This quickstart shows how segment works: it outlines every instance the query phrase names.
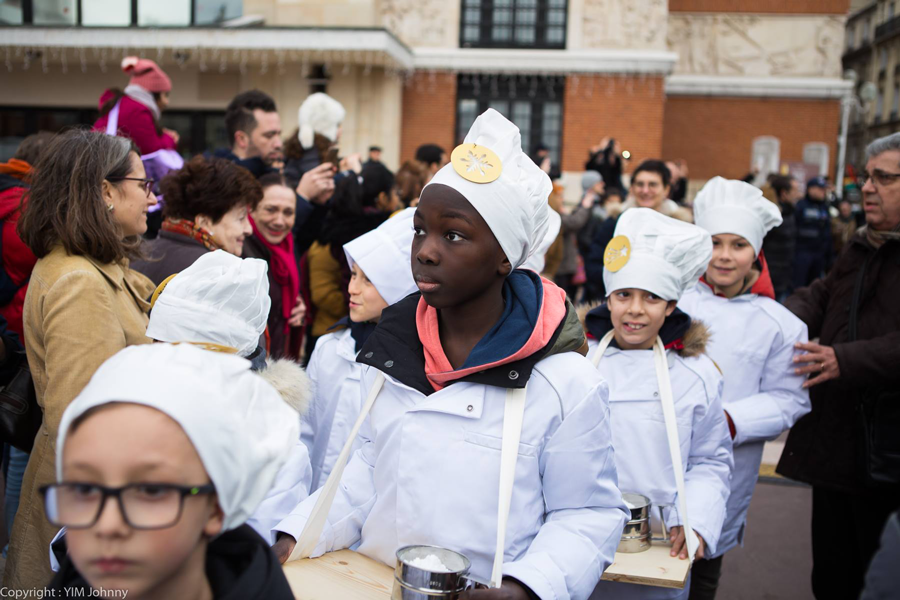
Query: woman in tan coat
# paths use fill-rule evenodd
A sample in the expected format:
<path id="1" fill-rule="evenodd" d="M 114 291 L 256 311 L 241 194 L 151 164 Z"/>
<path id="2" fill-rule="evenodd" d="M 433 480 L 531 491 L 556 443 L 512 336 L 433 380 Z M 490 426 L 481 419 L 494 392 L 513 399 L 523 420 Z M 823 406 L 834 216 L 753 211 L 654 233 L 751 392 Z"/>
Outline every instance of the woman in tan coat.
<path id="1" fill-rule="evenodd" d="M 43 418 L 26 470 L 11 539 L 3 585 L 17 589 L 43 588 L 52 579 L 47 547 L 58 530 L 47 522 L 38 488 L 55 481 L 55 447 L 58 427 L 63 411 L 87 383 L 100 364 L 126 346 L 151 342 L 145 335 L 152 282 L 128 267 L 147 225 L 147 210 L 157 202 L 134 144 L 129 139 L 76 129 L 57 137 L 44 152 L 36 167 L 29 199 L 19 223 L 19 235 L 39 259 L 34 268 L 24 306 L 24 328 L 28 357 Z"/>

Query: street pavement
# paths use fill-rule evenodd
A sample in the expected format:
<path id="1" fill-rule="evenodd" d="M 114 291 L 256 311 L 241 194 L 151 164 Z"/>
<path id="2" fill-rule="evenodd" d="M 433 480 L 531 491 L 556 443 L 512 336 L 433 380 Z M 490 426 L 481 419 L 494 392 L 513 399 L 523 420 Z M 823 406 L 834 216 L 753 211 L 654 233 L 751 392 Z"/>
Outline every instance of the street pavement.
<path id="1" fill-rule="evenodd" d="M 790 482 L 782 478 L 762 476 L 751 501 L 743 547 L 735 548 L 726 554 L 723 563 L 723 572 L 717 600 L 813 600 L 810 579 L 812 565 L 811 548 L 811 488 Z M 784 434 L 779 439 L 766 444 L 761 473 L 772 475 L 786 438 Z"/>

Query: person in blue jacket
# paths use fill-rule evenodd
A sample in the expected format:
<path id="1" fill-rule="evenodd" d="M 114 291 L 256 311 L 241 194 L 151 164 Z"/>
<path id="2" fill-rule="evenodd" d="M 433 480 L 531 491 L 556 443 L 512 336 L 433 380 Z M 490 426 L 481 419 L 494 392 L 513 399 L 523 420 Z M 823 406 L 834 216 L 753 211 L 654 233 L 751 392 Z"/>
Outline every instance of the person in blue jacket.
<path id="1" fill-rule="evenodd" d="M 819 277 L 823 277 L 833 262 L 834 257 L 831 227 L 831 218 L 828 208 L 826 188 L 828 183 L 822 176 L 808 180 L 806 195 L 795 207 L 796 234 L 796 250 L 793 269 L 793 288 L 797 289 L 806 286 Z"/>

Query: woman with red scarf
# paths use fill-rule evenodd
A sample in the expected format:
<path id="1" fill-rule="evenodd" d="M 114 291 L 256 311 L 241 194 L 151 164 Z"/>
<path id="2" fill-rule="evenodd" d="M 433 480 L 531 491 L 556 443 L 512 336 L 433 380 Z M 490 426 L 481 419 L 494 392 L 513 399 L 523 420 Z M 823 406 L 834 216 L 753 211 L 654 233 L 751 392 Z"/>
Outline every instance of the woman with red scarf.
<path id="1" fill-rule="evenodd" d="M 291 232 L 295 219 L 296 197 L 294 191 L 281 174 L 271 173 L 260 178 L 259 182 L 263 188 L 263 198 L 249 216 L 254 234 L 245 240 L 242 253 L 245 258 L 260 258 L 269 264 L 269 292 L 271 299 L 271 308 L 268 323 L 268 329 L 270 338 L 269 355 L 275 358 L 289 358 L 298 361 L 303 335 L 303 328 L 306 306 L 299 294 L 299 269 L 294 253 L 294 240 Z"/>

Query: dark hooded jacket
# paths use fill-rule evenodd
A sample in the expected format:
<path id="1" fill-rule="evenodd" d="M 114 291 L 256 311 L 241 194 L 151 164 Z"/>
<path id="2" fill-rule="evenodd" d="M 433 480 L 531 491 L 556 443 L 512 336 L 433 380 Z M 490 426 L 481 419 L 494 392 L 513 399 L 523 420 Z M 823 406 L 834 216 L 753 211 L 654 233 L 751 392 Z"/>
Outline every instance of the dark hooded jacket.
<path id="1" fill-rule="evenodd" d="M 385 309 L 377 326 L 368 338 L 358 355 L 357 361 L 383 371 L 400 382 L 427 396 L 435 391 L 426 374 L 424 349 L 417 330 L 416 311 L 422 294 L 416 293 Z M 587 355 L 587 345 L 579 318 L 573 306 L 566 300 L 566 314 L 549 341 L 542 349 L 522 359 L 486 369 L 455 380 L 449 384 L 463 381 L 505 388 L 524 388 L 538 362 L 552 355 L 573 351 Z M 488 357 L 477 362 L 490 365 L 503 357 L 513 355 L 520 346 L 510 338 L 517 333 L 529 333 L 534 326 L 513 313 L 498 331 L 489 333 L 473 350 L 470 356 Z M 527 271 L 530 277 L 537 278 L 536 274 Z"/>
<path id="2" fill-rule="evenodd" d="M 212 540 L 207 548 L 206 572 L 215 600 L 294 600 L 294 595 L 283 572 L 282 567 L 266 542 L 247 524 L 229 531 Z M 55 597 L 89 597 L 90 586 L 76 569 L 70 558 L 65 553 L 65 546 L 58 543 L 54 545 L 54 553 L 64 557 L 60 564 L 60 570 L 47 587 L 55 593 Z"/>
<path id="3" fill-rule="evenodd" d="M 862 233 L 856 233 L 828 275 L 799 290 L 785 302 L 785 306 L 808 326 L 810 339 L 818 338 L 821 345 L 833 347 L 840 370 L 839 377 L 810 388 L 812 410 L 795 424 L 791 430 L 777 468 L 779 474 L 810 484 L 848 493 L 884 484 L 900 490 L 900 333 L 900 240 L 888 240 L 877 250 Z M 884 473 L 893 469 L 893 476 L 881 482 L 871 479 L 873 469 Z"/>

